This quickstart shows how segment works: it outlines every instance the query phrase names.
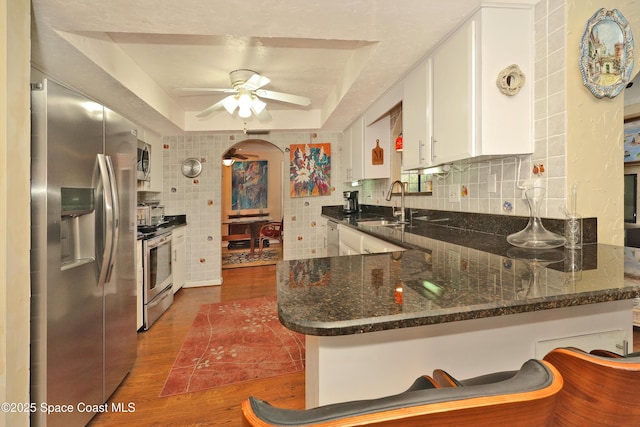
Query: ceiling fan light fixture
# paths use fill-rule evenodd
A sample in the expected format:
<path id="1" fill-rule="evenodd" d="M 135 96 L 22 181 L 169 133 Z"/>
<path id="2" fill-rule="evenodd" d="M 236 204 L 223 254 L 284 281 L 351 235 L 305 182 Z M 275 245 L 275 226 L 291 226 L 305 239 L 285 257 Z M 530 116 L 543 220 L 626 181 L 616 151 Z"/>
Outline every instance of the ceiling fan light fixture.
<path id="1" fill-rule="evenodd" d="M 227 96 L 223 101 L 223 107 L 227 110 L 229 114 L 233 114 L 236 108 L 238 107 L 239 103 L 235 96 Z"/>
<path id="2" fill-rule="evenodd" d="M 251 117 L 252 113 L 250 108 L 240 107 L 238 112 L 238 116 L 242 118 L 247 118 Z"/>
<path id="3" fill-rule="evenodd" d="M 252 98 L 250 94 L 245 92 L 240 94 L 238 98 L 238 105 L 239 109 L 238 113 L 239 117 L 244 118 L 251 117 L 252 113 L 251 112 L 251 108 L 253 104 Z"/>
<path id="4" fill-rule="evenodd" d="M 235 163 L 235 159 L 231 158 L 223 158 L 222 161 L 223 165 L 228 167 L 234 164 Z"/>
<path id="5" fill-rule="evenodd" d="M 253 97 L 253 99 L 252 108 L 256 115 L 260 114 L 264 109 L 266 107 L 266 103 L 256 97 Z"/>

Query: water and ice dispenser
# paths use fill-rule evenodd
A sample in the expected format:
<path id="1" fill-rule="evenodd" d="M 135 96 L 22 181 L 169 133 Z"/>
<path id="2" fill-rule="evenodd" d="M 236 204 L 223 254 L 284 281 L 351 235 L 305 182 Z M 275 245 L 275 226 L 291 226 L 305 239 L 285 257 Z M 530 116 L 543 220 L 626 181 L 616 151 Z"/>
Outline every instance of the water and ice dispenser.
<path id="1" fill-rule="evenodd" d="M 96 230 L 95 203 L 95 190 L 91 188 L 63 188 L 61 190 L 61 210 L 60 233 L 61 263 L 62 269 L 67 269 L 96 260 L 95 237 Z"/>

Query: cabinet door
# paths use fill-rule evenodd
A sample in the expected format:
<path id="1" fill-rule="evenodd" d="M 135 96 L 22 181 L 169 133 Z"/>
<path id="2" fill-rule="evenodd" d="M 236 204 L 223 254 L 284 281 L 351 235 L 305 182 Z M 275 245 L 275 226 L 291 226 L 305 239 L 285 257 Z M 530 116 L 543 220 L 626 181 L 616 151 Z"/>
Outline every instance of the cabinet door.
<path id="1" fill-rule="evenodd" d="M 346 181 L 356 181 L 364 178 L 363 173 L 363 166 L 362 157 L 364 138 L 364 120 L 362 116 L 358 118 L 345 130 L 343 143 L 345 144 L 344 151 L 344 155 L 343 159 L 346 163 Z"/>
<path id="2" fill-rule="evenodd" d="M 404 251 L 404 249 L 400 247 L 386 241 L 368 235 L 364 235 L 362 241 L 362 252 L 366 254 Z"/>
<path id="3" fill-rule="evenodd" d="M 474 156 L 474 118 L 475 104 L 473 62 L 475 46 L 475 21 L 471 20 L 466 23 L 444 43 L 437 49 L 433 56 L 433 124 L 432 157 L 434 163 L 439 164 L 464 159 Z"/>
<path id="4" fill-rule="evenodd" d="M 391 148 L 390 139 L 391 141 L 390 116 L 386 115 L 374 123 L 368 126 L 364 130 L 364 148 L 362 157 L 364 166 L 364 171 L 363 178 L 368 179 L 389 178 L 391 174 L 390 162 L 391 158 L 390 152 Z"/>
<path id="5" fill-rule="evenodd" d="M 431 165 L 431 152 L 430 148 L 431 130 L 431 95 L 432 73 L 432 60 L 430 58 L 417 66 L 404 80 L 404 91 L 402 107 L 402 121 L 403 143 L 402 164 L 403 170 L 423 168 Z"/>

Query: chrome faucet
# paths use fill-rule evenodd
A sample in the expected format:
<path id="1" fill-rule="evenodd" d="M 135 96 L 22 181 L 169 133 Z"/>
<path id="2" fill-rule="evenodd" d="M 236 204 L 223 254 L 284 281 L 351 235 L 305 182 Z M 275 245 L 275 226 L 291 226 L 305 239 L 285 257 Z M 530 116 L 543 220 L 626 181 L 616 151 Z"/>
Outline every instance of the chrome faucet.
<path id="1" fill-rule="evenodd" d="M 405 223 L 405 191 L 404 184 L 399 180 L 395 180 L 391 185 L 387 194 L 386 199 L 387 201 L 391 201 L 393 190 L 397 183 L 400 185 L 401 193 L 401 209 L 399 222 Z M 393 210 L 395 215 L 395 207 Z"/>

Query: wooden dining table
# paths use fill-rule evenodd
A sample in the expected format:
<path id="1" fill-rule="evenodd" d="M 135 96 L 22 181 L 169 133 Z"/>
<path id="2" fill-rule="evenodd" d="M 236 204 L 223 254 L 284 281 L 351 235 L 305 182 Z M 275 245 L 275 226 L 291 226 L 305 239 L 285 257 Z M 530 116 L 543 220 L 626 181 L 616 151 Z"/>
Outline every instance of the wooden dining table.
<path id="1" fill-rule="evenodd" d="M 222 223 L 228 226 L 228 234 L 223 236 L 221 240 L 230 242 L 229 245 L 239 242 L 244 242 L 249 241 L 250 255 L 253 256 L 255 251 L 255 242 L 259 237 L 259 233 L 261 226 L 265 223 L 272 221 L 272 218 L 268 216 L 257 216 L 249 215 L 245 216 L 239 215 L 234 215 L 233 217 L 223 221 Z"/>

